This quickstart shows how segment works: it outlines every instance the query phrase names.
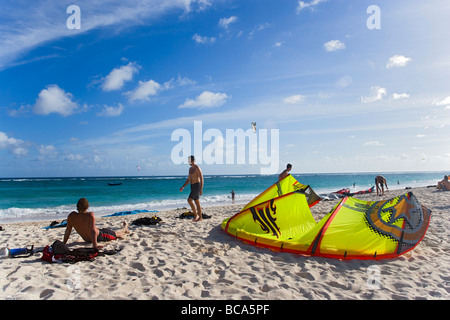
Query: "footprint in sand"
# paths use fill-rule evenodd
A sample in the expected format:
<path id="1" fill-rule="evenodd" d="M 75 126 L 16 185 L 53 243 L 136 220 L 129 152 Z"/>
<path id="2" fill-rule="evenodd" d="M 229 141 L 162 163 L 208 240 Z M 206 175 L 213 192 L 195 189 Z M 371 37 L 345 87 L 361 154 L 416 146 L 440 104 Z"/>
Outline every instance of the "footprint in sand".
<path id="1" fill-rule="evenodd" d="M 131 267 L 138 270 L 142 272 L 144 272 L 146 269 L 142 263 L 138 262 L 132 262 L 131 265 Z"/>

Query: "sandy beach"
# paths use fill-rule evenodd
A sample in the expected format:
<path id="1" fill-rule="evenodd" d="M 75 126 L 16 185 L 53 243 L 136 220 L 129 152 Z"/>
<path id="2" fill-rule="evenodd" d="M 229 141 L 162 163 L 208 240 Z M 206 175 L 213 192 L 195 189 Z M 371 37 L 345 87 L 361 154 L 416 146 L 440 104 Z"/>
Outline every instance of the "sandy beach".
<path id="1" fill-rule="evenodd" d="M 155 213 L 163 221 L 153 226 L 135 226 L 130 223 L 141 217 L 156 215 L 151 212 L 119 217 L 97 218 L 97 226 L 119 229 L 122 221 L 128 221 L 131 233 L 124 239 L 108 242 L 103 249 L 123 248 L 116 255 L 96 257 L 92 262 L 84 261 L 73 264 L 63 263 L 50 263 L 40 260 L 41 253 L 36 253 L 32 257 L 0 260 L 0 299 L 37 300 L 83 299 L 196 300 L 343 300 L 450 299 L 450 192 L 438 192 L 433 188 L 424 188 L 410 189 L 421 203 L 433 211 L 430 226 L 422 242 L 413 250 L 400 257 L 390 260 L 370 261 L 352 260 L 344 261 L 278 252 L 246 244 L 226 234 L 220 227 L 221 222 L 239 211 L 244 205 L 233 205 L 206 207 L 203 212 L 213 217 L 196 223 L 178 217 L 184 210 L 180 209 Z M 30 245 L 41 247 L 63 239 L 65 228 L 44 230 L 50 221 L 27 223 L 3 224 L 0 233 L 0 242 L 12 248 Z M 321 202 L 311 209 L 314 216 L 318 222 L 339 200 Z M 370 200 L 387 199 L 406 192 L 405 190 L 390 190 L 381 198 L 373 194 L 360 195 L 356 197 Z M 78 247 L 89 247 L 74 230 L 68 243 L 71 249 Z"/>

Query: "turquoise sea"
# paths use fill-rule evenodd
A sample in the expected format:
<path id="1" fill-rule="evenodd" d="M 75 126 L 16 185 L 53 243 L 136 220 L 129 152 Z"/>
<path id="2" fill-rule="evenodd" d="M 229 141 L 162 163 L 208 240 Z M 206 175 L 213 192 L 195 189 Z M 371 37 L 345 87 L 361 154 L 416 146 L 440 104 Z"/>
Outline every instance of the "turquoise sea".
<path id="1" fill-rule="evenodd" d="M 76 209 L 76 204 L 79 198 L 84 197 L 88 199 L 92 210 L 99 216 L 130 210 L 161 210 L 188 207 L 186 200 L 189 194 L 189 186 L 182 192 L 178 191 L 186 180 L 186 176 L 136 176 L 132 177 L 76 177 L 54 178 L 0 178 L 0 223 L 23 221 L 52 220 L 65 219 L 70 212 Z M 201 200 L 204 206 L 214 205 L 231 204 L 231 190 L 235 191 L 237 204 L 247 202 L 277 181 L 277 176 L 245 175 L 205 175 L 205 181 L 204 192 Z M 351 192 L 367 189 L 374 185 L 374 179 L 377 173 L 353 173 L 327 174 L 292 174 L 298 181 L 311 186 L 318 194 L 334 192 L 344 188 L 350 188 Z M 381 173 L 386 177 L 389 189 L 403 189 L 407 187 L 420 187 L 437 184 L 447 172 L 405 172 L 403 173 Z M 110 182 L 119 185 L 110 186 Z"/>

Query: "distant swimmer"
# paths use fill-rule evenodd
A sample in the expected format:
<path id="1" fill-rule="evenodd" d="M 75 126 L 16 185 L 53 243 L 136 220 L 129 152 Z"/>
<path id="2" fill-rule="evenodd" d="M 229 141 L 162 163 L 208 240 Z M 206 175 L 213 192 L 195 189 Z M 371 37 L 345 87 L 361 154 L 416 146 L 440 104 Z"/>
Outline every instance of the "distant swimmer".
<path id="1" fill-rule="evenodd" d="M 279 174 L 279 181 L 280 181 L 289 175 L 292 168 L 292 164 L 288 163 L 290 164 L 287 164 L 286 168 L 283 172 Z"/>
<path id="2" fill-rule="evenodd" d="M 443 180 L 439 182 L 438 181 L 437 188 L 439 190 L 446 191 L 450 191 L 450 183 L 447 175 L 445 175 Z"/>
<path id="3" fill-rule="evenodd" d="M 188 202 L 194 214 L 193 222 L 195 222 L 203 220 L 201 207 L 199 199 L 203 192 L 204 181 L 202 172 L 199 166 L 195 162 L 195 158 L 191 155 L 188 160 L 190 165 L 189 174 L 187 179 L 183 186 L 180 189 L 180 191 L 183 191 L 184 187 L 190 183 L 191 187 L 191 191 L 188 198 Z"/>
<path id="4" fill-rule="evenodd" d="M 375 183 L 377 192 L 377 196 L 378 196 L 380 191 L 381 191 L 381 195 L 384 195 L 384 186 L 385 184 L 387 190 L 388 188 L 387 183 L 385 178 L 383 176 L 379 175 L 375 177 Z"/>

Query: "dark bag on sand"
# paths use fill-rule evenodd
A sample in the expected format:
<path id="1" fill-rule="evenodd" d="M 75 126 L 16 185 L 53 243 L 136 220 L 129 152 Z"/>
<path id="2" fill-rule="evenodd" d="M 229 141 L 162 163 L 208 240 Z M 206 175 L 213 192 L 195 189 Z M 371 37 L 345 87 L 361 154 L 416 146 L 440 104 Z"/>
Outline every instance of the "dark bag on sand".
<path id="1" fill-rule="evenodd" d="M 137 219 L 132 222 L 133 225 L 139 225 L 137 226 L 146 225 L 155 225 L 161 221 L 162 221 L 162 219 L 156 216 L 152 216 L 154 217 L 145 217 Z"/>
<path id="2" fill-rule="evenodd" d="M 80 248 L 72 250 L 69 249 L 66 244 L 58 240 L 57 239 L 51 246 L 47 245 L 43 251 L 42 260 L 47 261 L 51 263 L 56 262 L 62 262 L 75 263 L 81 261 L 94 261 L 94 258 L 99 255 L 109 255 L 117 253 L 121 249 L 117 250 L 104 250 L 101 252 L 93 248 Z"/>
<path id="3" fill-rule="evenodd" d="M 194 214 L 190 211 L 182 213 L 181 213 L 179 217 L 181 219 L 189 219 L 194 218 Z M 205 215 L 207 214 L 202 213 L 202 219 L 209 219 L 212 217 L 209 215 Z"/>

